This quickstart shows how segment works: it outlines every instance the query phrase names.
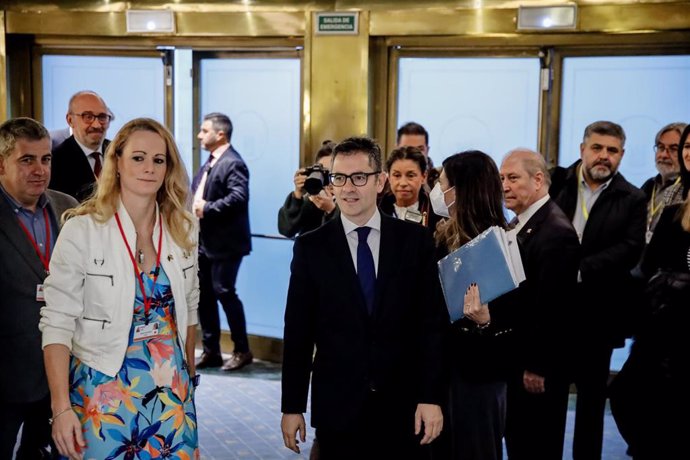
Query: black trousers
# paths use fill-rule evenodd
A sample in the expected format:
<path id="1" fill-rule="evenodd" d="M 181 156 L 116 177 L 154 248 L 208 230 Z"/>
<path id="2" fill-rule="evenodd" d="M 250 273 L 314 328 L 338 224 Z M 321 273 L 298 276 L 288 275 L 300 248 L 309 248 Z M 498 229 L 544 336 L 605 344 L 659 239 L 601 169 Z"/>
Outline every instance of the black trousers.
<path id="1" fill-rule="evenodd" d="M 610 369 L 610 361 L 613 349 L 611 346 L 597 342 L 583 343 L 578 346 L 575 362 L 574 381 L 577 391 L 577 396 L 573 450 L 573 460 L 600 460 L 603 442 L 603 431 L 605 406 L 608 393 L 608 381 Z"/>
<path id="2" fill-rule="evenodd" d="M 610 399 L 611 411 L 619 430 L 629 447 L 629 454 L 636 460 L 680 459 L 687 457 L 687 445 L 686 438 L 690 424 L 687 420 L 687 415 L 690 410 L 690 398 L 687 391 L 687 379 L 670 377 L 662 365 L 655 361 L 651 362 L 645 358 L 639 359 L 634 349 L 622 369 L 617 375 L 610 386 Z"/>
<path id="3" fill-rule="evenodd" d="M 559 460 L 563 459 L 563 453 L 569 391 L 569 383 L 566 378 L 546 378 L 545 383 L 545 393 L 536 394 L 527 392 L 524 387 L 522 372 L 508 382 L 507 401 L 506 431 L 505 436 L 507 454 L 510 460 Z"/>
<path id="4" fill-rule="evenodd" d="M 483 382 L 475 382 L 466 380 L 461 376 L 462 370 L 454 366 L 451 373 L 449 409 L 450 419 L 444 425 L 444 430 L 448 430 L 447 434 L 450 438 L 450 458 L 454 460 L 501 460 L 503 456 L 503 446 L 502 442 L 505 431 L 506 415 L 507 383 L 503 381 Z"/>
<path id="5" fill-rule="evenodd" d="M 51 444 L 51 428 L 48 421 L 51 416 L 50 395 L 38 401 L 29 403 L 0 403 L 0 459 L 12 459 L 19 431 L 23 424 L 21 439 L 16 460 L 32 460 L 49 458 L 48 449 Z M 53 448 L 52 452 L 58 452 Z"/>
<path id="6" fill-rule="evenodd" d="M 202 340 L 204 351 L 209 354 L 220 354 L 220 320 L 218 308 L 218 302 L 220 302 L 228 321 L 236 352 L 249 352 L 249 347 L 246 329 L 246 323 L 243 305 L 238 296 L 235 287 L 238 272 L 243 257 L 239 256 L 218 260 L 211 260 L 200 252 L 199 259 L 200 299 L 198 311 L 202 332 Z"/>
<path id="7" fill-rule="evenodd" d="M 412 460 L 429 458 L 429 446 L 419 446 L 422 435 L 414 436 L 414 415 L 415 407 L 402 407 L 401 402 L 389 401 L 374 392 L 370 392 L 359 417 L 349 426 L 343 429 L 326 429 L 317 427 L 316 431 L 319 447 L 319 460 L 350 460 L 354 459 L 363 460 L 398 459 Z"/>

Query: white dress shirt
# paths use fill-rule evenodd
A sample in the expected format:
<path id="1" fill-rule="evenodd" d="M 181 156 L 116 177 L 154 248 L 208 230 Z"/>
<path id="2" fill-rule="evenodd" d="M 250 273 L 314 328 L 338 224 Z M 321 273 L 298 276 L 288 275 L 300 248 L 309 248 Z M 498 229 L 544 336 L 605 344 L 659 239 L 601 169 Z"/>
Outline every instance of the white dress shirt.
<path id="1" fill-rule="evenodd" d="M 90 155 L 94 152 L 98 152 L 101 160 L 101 165 L 104 165 L 104 160 L 103 143 L 100 144 L 97 149 L 91 149 L 79 142 L 75 135 L 75 140 L 85 155 L 91 167 L 92 171 L 94 171 L 95 165 L 95 158 Z"/>
<path id="2" fill-rule="evenodd" d="M 380 239 L 381 216 L 377 208 L 374 214 L 364 226 L 372 228 L 367 237 L 367 242 L 372 254 L 374 262 L 376 274 L 378 274 Z M 358 235 L 356 230 L 359 226 L 349 220 L 341 213 L 341 218 L 343 225 L 354 266 L 356 272 L 357 264 L 357 257 Z"/>
<path id="3" fill-rule="evenodd" d="M 203 193 L 208 175 L 208 170 L 204 172 L 204 173 L 195 192 L 194 199 L 195 204 L 203 199 Z M 225 150 L 229 147 L 229 143 L 225 143 L 212 151 L 210 154 L 211 156 L 210 168 L 209 169 L 213 167 L 220 157 Z"/>
<path id="4" fill-rule="evenodd" d="M 524 211 L 517 216 L 518 222 L 514 229 L 517 234 L 535 213 L 548 201 L 550 197 L 548 193 L 546 195 L 533 203 Z"/>

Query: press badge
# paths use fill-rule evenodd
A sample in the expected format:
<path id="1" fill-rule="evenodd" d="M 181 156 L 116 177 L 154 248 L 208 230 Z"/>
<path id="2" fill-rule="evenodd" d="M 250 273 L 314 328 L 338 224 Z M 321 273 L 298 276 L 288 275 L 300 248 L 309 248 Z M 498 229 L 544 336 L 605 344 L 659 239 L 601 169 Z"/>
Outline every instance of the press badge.
<path id="1" fill-rule="evenodd" d="M 135 326 L 134 335 L 134 341 L 139 341 L 154 337 L 159 334 L 159 322 L 151 322 L 148 324 L 142 324 Z"/>
<path id="2" fill-rule="evenodd" d="M 44 285 L 42 284 L 37 284 L 36 289 L 36 301 L 40 302 L 44 302 L 45 301 L 44 292 Z"/>

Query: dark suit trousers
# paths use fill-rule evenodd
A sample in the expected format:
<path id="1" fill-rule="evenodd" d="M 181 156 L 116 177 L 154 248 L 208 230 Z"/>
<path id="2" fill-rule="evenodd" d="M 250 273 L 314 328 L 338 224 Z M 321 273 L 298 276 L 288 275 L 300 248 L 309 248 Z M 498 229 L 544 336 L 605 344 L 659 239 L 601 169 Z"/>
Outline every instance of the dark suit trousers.
<path id="1" fill-rule="evenodd" d="M 226 315 L 231 332 L 231 337 L 234 343 L 234 350 L 238 352 L 245 352 L 249 351 L 245 317 L 242 303 L 236 293 L 235 284 L 240 265 L 242 260 L 242 256 L 228 258 L 220 260 L 211 260 L 200 252 L 199 259 L 200 301 L 198 310 L 202 333 L 202 339 L 204 351 L 209 354 L 220 354 L 220 321 L 217 302 L 220 302 Z"/>
<path id="2" fill-rule="evenodd" d="M 564 379 L 547 378 L 545 382 L 545 393 L 536 394 L 527 392 L 524 386 L 521 372 L 508 382 L 506 430 L 505 438 L 507 454 L 510 460 L 561 460 L 563 456 L 563 451 L 569 392 L 569 383 Z"/>
<path id="3" fill-rule="evenodd" d="M 607 389 L 610 370 L 610 361 L 613 349 L 612 347 L 595 339 L 588 341 L 585 337 L 578 346 L 576 353 L 574 375 L 574 380 L 577 390 L 577 398 L 575 424 L 573 444 L 573 460 L 597 460 L 601 458 L 605 406 L 607 397 Z"/>
<path id="4" fill-rule="evenodd" d="M 51 428 L 47 420 L 51 417 L 50 397 L 48 396 L 39 401 L 30 403 L 0 403 L 0 459 L 12 459 L 19 431 L 23 424 L 21 440 L 16 460 L 32 460 L 44 458 L 48 458 L 47 449 L 51 442 Z"/>
<path id="5" fill-rule="evenodd" d="M 388 401 L 376 392 L 369 392 L 367 399 L 359 416 L 346 428 L 342 430 L 316 428 L 316 438 L 318 439 L 320 460 L 353 460 L 407 459 L 411 460 L 428 458 L 428 446 L 419 446 L 421 436 L 414 436 L 414 408 L 404 408 L 399 401 Z"/>

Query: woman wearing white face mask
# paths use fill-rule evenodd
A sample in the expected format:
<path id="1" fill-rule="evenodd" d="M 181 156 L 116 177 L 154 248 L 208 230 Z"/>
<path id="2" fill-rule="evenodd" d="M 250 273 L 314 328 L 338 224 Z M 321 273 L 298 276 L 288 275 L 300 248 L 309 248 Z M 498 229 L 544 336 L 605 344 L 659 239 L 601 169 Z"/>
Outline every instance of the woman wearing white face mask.
<path id="1" fill-rule="evenodd" d="M 500 297 L 488 305 L 479 303 L 479 286 L 473 285 L 466 292 L 463 309 L 465 316 L 451 325 L 449 330 L 448 351 L 450 374 L 450 397 L 447 409 L 449 424 L 438 447 L 443 458 L 470 460 L 496 460 L 502 458 L 502 440 L 505 424 L 506 380 L 510 334 L 510 319 L 506 317 L 509 310 Z M 468 242 L 491 226 L 507 227 L 502 207 L 503 197 L 500 175 L 495 163 L 488 155 L 479 151 L 466 151 L 448 157 L 443 163 L 443 170 L 439 180 L 429 196 L 435 213 L 449 217 L 439 225 L 435 234 L 438 259 Z"/>

